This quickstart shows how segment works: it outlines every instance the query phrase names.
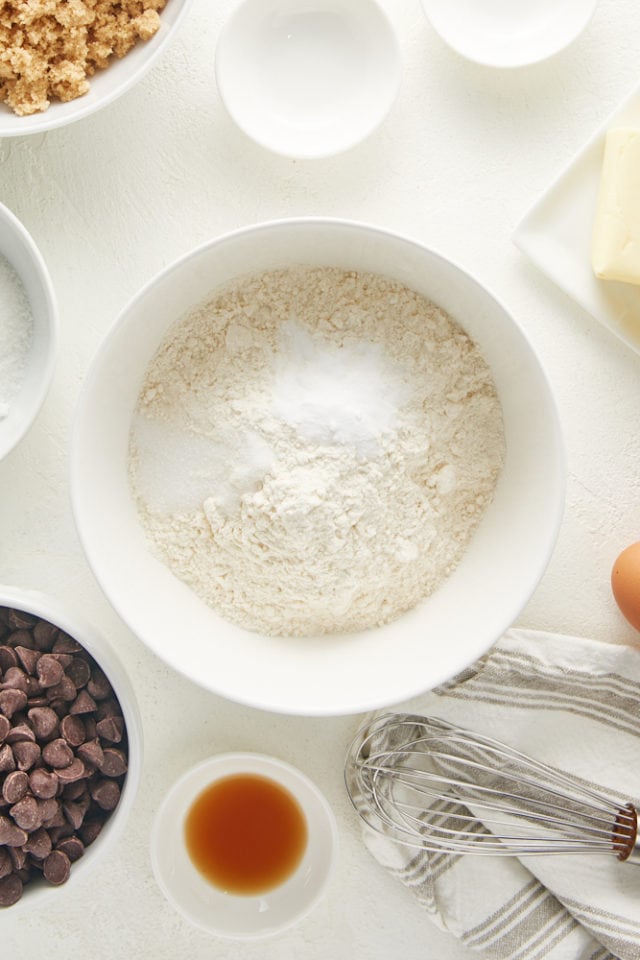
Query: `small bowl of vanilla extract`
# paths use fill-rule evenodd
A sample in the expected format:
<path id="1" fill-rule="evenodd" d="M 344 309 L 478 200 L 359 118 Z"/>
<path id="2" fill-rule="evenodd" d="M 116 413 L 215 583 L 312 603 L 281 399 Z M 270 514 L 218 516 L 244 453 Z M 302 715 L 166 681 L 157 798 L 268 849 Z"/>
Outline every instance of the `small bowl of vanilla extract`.
<path id="1" fill-rule="evenodd" d="M 279 759 L 254 753 L 227 753 L 208 758 L 184 773 L 165 796 L 154 821 L 151 845 L 153 871 L 160 888 L 173 907 L 193 924 L 217 936 L 246 940 L 263 938 L 280 932 L 305 917 L 322 897 L 332 872 L 337 842 L 337 829 L 333 812 L 319 789 L 305 774 Z"/>

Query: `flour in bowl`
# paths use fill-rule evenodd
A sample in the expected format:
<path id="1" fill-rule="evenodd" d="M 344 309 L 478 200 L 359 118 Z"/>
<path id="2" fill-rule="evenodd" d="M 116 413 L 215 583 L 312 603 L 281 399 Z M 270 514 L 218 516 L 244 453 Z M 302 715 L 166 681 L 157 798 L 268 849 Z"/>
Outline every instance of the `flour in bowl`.
<path id="1" fill-rule="evenodd" d="M 130 436 L 130 480 L 151 550 L 183 581 L 224 617 L 247 628 L 275 635 L 313 635 L 364 630 L 393 620 L 431 594 L 456 567 L 493 494 L 505 454 L 502 412 L 490 371 L 476 345 L 444 311 L 403 285 L 381 276 L 330 268 L 294 267 L 241 278 L 171 328 L 148 369 Z"/>

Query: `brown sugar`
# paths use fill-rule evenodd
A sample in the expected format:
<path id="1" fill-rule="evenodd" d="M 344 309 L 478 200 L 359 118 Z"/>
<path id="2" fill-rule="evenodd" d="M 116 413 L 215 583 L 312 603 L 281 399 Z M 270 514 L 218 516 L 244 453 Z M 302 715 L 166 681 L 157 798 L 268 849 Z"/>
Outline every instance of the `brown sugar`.
<path id="1" fill-rule="evenodd" d="M 98 70 L 108 67 L 113 58 L 124 57 L 137 42 L 149 40 L 160 27 L 159 11 L 165 6 L 167 0 L 125 0 L 118 2 L 103 0 L 4 0 L 0 5 L 0 98 L 16 115 L 25 116 L 45 111 L 53 100 L 66 102 L 81 96 L 90 89 L 89 78 Z"/>

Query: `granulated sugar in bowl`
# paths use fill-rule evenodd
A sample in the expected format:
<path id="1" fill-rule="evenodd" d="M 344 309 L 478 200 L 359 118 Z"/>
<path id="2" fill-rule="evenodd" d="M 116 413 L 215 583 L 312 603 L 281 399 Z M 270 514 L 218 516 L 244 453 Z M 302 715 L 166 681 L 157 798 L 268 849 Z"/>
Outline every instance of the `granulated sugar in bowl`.
<path id="1" fill-rule="evenodd" d="M 563 501 L 563 460 L 556 412 L 544 374 L 521 329 L 491 295 L 459 268 L 416 243 L 364 225 L 329 220 L 295 220 L 250 227 L 199 248 L 152 281 L 125 310 L 98 352 L 80 400 L 72 450 L 72 485 L 75 516 L 88 558 L 107 595 L 134 632 L 171 665 L 208 688 L 240 702 L 283 712 L 320 715 L 355 712 L 402 700 L 449 678 L 484 652 L 515 618 L 535 589 L 555 542 Z"/>

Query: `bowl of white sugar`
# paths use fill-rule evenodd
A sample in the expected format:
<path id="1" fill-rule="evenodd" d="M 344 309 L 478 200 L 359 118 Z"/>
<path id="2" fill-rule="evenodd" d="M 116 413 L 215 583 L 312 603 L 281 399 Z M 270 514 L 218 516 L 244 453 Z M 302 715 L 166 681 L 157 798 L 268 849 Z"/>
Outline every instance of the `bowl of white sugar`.
<path id="1" fill-rule="evenodd" d="M 79 401 L 72 447 L 72 497 L 77 526 L 91 566 L 114 607 L 137 635 L 172 667 L 219 695 L 264 709 L 306 715 L 358 713 L 406 699 L 449 679 L 476 659 L 512 624 L 536 588 L 555 543 L 563 506 L 564 462 L 557 413 L 545 375 L 522 329 L 499 302 L 464 270 L 422 245 L 368 225 L 324 219 L 301 219 L 259 224 L 207 243 L 178 261 L 149 283 L 124 310 L 97 353 Z"/>
<path id="2" fill-rule="evenodd" d="M 26 433 L 40 410 L 49 388 L 55 365 L 58 323 L 55 296 L 46 265 L 33 239 L 23 225 L 8 208 L 0 203 L 0 460 L 10 452 Z"/>

